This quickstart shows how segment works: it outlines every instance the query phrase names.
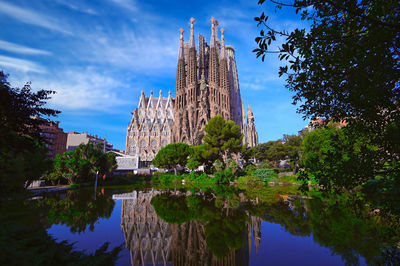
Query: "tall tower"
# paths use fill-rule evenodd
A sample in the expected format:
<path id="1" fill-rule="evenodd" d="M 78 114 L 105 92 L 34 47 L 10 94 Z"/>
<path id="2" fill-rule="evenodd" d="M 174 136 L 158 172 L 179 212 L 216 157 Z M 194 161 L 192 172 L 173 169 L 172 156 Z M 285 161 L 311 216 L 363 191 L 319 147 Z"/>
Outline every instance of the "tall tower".
<path id="1" fill-rule="evenodd" d="M 187 115 L 189 127 L 189 131 L 187 137 L 188 139 L 184 142 L 194 143 L 195 134 L 194 133 L 197 120 L 196 112 L 197 106 L 198 85 L 197 80 L 197 59 L 195 43 L 194 36 L 194 23 L 195 19 L 192 17 L 190 20 L 191 26 L 188 57 L 187 68 L 188 71 L 187 76 L 187 86 L 186 91 L 188 107 L 186 108 L 188 113 Z"/>
<path id="2" fill-rule="evenodd" d="M 225 30 L 221 28 L 221 38 L 219 42 L 218 37 L 218 21 L 211 17 L 211 34 L 210 44 L 208 45 L 204 37 L 199 34 L 199 51 L 196 50 L 194 34 L 194 24 L 195 18 L 190 18 L 190 38 L 188 43 L 183 43 L 183 29 L 180 29 L 180 40 L 176 79 L 174 115 L 173 138 L 173 142 L 185 142 L 192 145 L 196 145 L 201 144 L 204 133 L 205 124 L 215 115 L 219 115 L 223 116 L 225 120 L 232 120 L 238 124 L 246 138 L 246 126 L 240 93 L 236 63 L 233 47 L 225 44 Z"/>
<path id="3" fill-rule="evenodd" d="M 258 133 L 257 133 L 254 121 L 254 116 L 250 106 L 250 103 L 248 106 L 247 129 L 246 130 L 246 142 L 249 147 L 253 147 L 257 145 L 258 145 Z"/>
<path id="4" fill-rule="evenodd" d="M 221 102 L 221 95 L 219 89 L 219 61 L 216 40 L 215 34 L 218 23 L 214 18 L 211 18 L 211 39 L 210 43 L 209 62 L 209 66 L 208 85 L 209 83 L 210 105 L 211 117 L 221 114 L 220 106 Z"/>
<path id="5" fill-rule="evenodd" d="M 187 140 L 188 130 L 188 124 L 185 124 L 184 117 L 188 116 L 187 115 L 186 104 L 187 104 L 186 95 L 186 74 L 184 52 L 184 47 L 183 34 L 184 30 L 182 28 L 179 30 L 180 34 L 180 40 L 179 53 L 177 67 L 176 76 L 175 97 L 174 112 L 176 120 L 174 121 L 173 132 L 173 141 L 178 142 L 182 140 L 186 136 Z"/>
<path id="6" fill-rule="evenodd" d="M 219 62 L 220 84 L 219 92 L 221 96 L 220 104 L 221 108 L 221 114 L 224 118 L 226 120 L 231 120 L 230 92 L 229 77 L 227 61 L 225 54 L 225 43 L 224 32 L 225 32 L 224 28 L 221 28 L 221 49 Z"/>

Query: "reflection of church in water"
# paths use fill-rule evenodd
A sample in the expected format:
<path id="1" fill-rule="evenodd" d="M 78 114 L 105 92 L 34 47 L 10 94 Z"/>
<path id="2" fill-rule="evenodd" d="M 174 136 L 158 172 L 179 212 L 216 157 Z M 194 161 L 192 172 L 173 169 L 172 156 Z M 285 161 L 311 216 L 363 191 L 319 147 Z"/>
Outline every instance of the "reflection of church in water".
<path id="1" fill-rule="evenodd" d="M 125 247 L 130 251 L 131 265 L 165 265 L 169 264 L 176 265 L 248 265 L 250 260 L 252 232 L 253 232 L 254 244 L 258 252 L 260 241 L 261 218 L 251 216 L 247 213 L 248 218 L 247 227 L 248 231 L 246 239 L 246 244 L 238 250 L 230 250 L 228 255 L 222 258 L 215 257 L 207 247 L 204 225 L 199 221 L 191 221 L 181 224 L 169 224 L 158 217 L 153 207 L 150 202 L 153 196 L 160 194 L 160 191 L 150 190 L 146 192 L 142 191 L 135 191 L 131 193 L 116 195 L 118 199 L 122 199 L 121 216 L 121 228 L 124 233 L 125 239 Z M 178 191 L 172 193 L 183 194 Z"/>

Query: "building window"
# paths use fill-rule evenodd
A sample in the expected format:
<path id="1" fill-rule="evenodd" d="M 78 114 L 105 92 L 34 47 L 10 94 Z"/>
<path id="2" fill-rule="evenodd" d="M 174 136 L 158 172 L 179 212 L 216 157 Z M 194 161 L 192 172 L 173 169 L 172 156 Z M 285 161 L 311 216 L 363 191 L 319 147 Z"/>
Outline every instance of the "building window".
<path id="1" fill-rule="evenodd" d="M 140 144 L 140 145 L 142 148 L 146 147 L 146 141 L 144 140 L 142 140 Z"/>

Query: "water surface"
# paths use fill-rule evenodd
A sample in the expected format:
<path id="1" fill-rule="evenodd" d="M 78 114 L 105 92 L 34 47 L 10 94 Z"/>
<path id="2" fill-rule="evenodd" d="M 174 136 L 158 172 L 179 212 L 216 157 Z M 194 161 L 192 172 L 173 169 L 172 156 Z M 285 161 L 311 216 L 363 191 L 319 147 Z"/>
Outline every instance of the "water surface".
<path id="1" fill-rule="evenodd" d="M 116 265 L 291 265 L 345 265 L 388 264 L 399 259 L 399 253 L 390 230 L 385 225 L 367 217 L 363 211 L 344 203 L 331 203 L 318 199 L 310 199 L 299 195 L 294 187 L 219 187 L 196 189 L 161 189 L 147 188 L 99 189 L 96 198 L 91 188 L 50 194 L 37 203 L 49 209 L 46 219 L 47 231 L 59 241 L 66 240 L 74 242 L 76 249 L 92 252 L 99 248 L 104 242 L 110 242 L 110 248 L 124 246 Z"/>

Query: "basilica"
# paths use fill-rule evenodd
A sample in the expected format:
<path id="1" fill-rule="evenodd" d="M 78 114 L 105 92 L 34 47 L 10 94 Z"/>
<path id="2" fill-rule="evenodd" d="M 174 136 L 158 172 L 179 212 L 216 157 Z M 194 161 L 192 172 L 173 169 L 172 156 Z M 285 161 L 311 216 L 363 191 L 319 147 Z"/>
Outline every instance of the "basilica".
<path id="1" fill-rule="evenodd" d="M 224 29 L 220 28 L 220 37 L 218 33 L 218 20 L 211 18 L 211 29 L 210 44 L 207 43 L 205 37 L 199 34 L 198 49 L 196 48 L 194 34 L 194 18 L 190 18 L 190 37 L 189 42 L 184 42 L 183 34 L 184 30 L 180 29 L 180 39 L 178 60 L 176 74 L 175 97 L 171 98 L 171 92 L 168 93 L 168 97 L 163 97 L 161 90 L 158 97 L 153 96 L 152 91 L 148 97 L 142 91 L 137 108 L 132 113 L 132 118 L 127 129 L 126 146 L 126 154 L 137 157 L 142 166 L 150 164 L 152 160 L 160 149 L 169 143 L 176 142 L 183 142 L 193 145 L 201 145 L 205 126 L 212 116 L 221 115 L 227 120 L 231 120 L 239 125 L 244 136 L 244 144 L 251 147 L 258 145 L 258 136 L 255 125 L 253 113 L 249 104 L 246 121 L 244 106 L 241 97 L 234 48 L 225 44 Z"/>

